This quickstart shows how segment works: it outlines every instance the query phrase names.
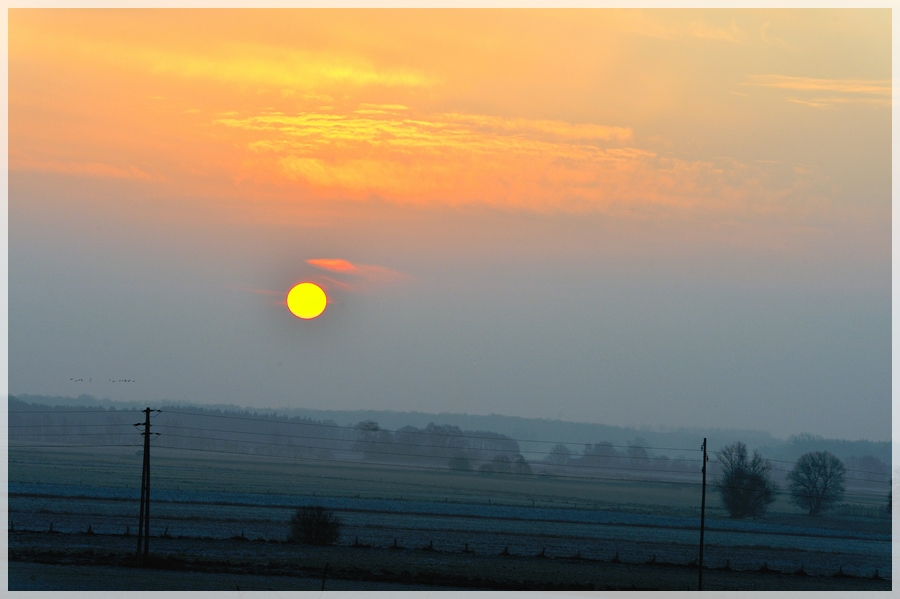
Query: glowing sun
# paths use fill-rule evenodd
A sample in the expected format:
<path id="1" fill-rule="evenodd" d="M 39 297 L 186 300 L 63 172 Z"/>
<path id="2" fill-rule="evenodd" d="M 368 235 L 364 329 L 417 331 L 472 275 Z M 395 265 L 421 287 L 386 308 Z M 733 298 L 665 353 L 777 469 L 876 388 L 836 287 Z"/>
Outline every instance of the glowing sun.
<path id="1" fill-rule="evenodd" d="M 292 314 L 301 319 L 311 319 L 320 315 L 324 311 L 327 301 L 326 293 L 317 285 L 309 282 L 304 282 L 293 287 L 287 294 L 287 305 Z"/>

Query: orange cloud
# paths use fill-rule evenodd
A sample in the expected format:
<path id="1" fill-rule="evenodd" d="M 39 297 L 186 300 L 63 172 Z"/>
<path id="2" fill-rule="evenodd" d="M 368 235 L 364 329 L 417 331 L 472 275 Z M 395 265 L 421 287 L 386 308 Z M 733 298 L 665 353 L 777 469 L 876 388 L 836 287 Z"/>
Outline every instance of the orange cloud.
<path id="1" fill-rule="evenodd" d="M 742 133 L 753 127 L 738 104 L 723 102 L 721 97 L 768 89 L 785 96 L 775 115 L 795 102 L 821 108 L 850 104 L 891 105 L 890 80 L 749 75 L 740 61 L 721 76 L 731 59 L 704 52 L 704 68 L 693 68 L 699 38 L 750 44 L 768 20 L 779 34 L 793 30 L 776 16 L 742 11 L 518 11 L 514 12 L 420 11 L 13 11 L 9 15 L 9 168 L 123 179 L 146 179 L 162 194 L 229 201 L 229 209 L 210 211 L 216 217 L 281 222 L 289 212 L 326 219 L 338 200 L 381 200 L 400 205 L 455 207 L 482 205 L 514 210 L 627 213 L 652 213 L 665 208 L 738 219 L 745 215 L 807 213 L 822 201 L 830 172 L 793 173 L 759 162 L 741 146 Z M 719 107 L 722 121 L 707 147 L 747 157 L 748 164 L 685 150 Z M 658 51 L 684 58 L 685 68 L 660 72 Z M 754 72 L 775 72 L 779 61 L 754 60 Z M 688 87 L 710 91 L 684 104 Z M 856 146 L 835 145 L 834 154 L 867 147 L 857 139 Z M 815 162 L 817 153 L 799 153 L 795 162 Z M 642 46 L 646 35 L 672 42 Z M 670 133 L 659 131 L 660 118 L 675 125 Z"/>
<path id="2" fill-rule="evenodd" d="M 348 275 L 363 283 L 384 283 L 402 280 L 408 278 L 406 274 L 382 266 L 372 265 L 354 264 L 344 259 L 326 258 L 308 259 L 307 263 L 320 269 L 343 275 Z M 358 288 L 352 284 L 342 282 L 329 277 L 324 277 L 330 281 L 344 288 L 353 289 Z"/>
<path id="3" fill-rule="evenodd" d="M 341 259 L 334 259 L 322 258 L 320 259 L 308 259 L 307 263 L 322 269 L 342 273 L 359 273 L 359 268 L 348 261 Z"/>
<path id="4" fill-rule="evenodd" d="M 580 185 L 598 171 L 621 171 L 621 162 L 654 154 L 632 148 L 603 148 L 604 143 L 625 141 L 632 136 L 631 128 L 547 120 L 509 119 L 492 116 L 452 113 L 413 116 L 394 107 L 390 110 L 368 110 L 345 114 L 307 112 L 290 115 L 274 112 L 241 118 L 220 118 L 215 123 L 254 134 L 256 139 L 245 145 L 250 152 L 244 165 L 247 171 L 263 178 L 301 183 L 326 193 L 333 191 L 346 196 L 364 198 L 374 193 L 395 201 L 458 203 L 481 201 L 494 204 L 537 205 L 551 202 L 570 191 L 566 184 Z"/>
<path id="5" fill-rule="evenodd" d="M 792 198 L 806 191 L 798 176 L 792 183 L 773 175 L 774 166 L 747 165 L 726 159 L 688 161 L 629 145 L 633 131 L 628 127 L 455 113 L 419 114 L 400 106 L 383 110 L 341 114 L 312 111 L 293 114 L 269 112 L 253 116 L 220 118 L 215 123 L 242 134 L 247 152 L 241 176 L 310 189 L 317 197 L 366 199 L 375 195 L 397 203 L 461 206 L 478 203 L 514 209 L 627 212 L 659 206 L 751 213 L 790 210 Z"/>
<path id="6" fill-rule="evenodd" d="M 181 78 L 245 85 L 276 86 L 290 91 L 294 88 L 308 90 L 336 85 L 406 87 L 415 88 L 433 85 L 435 81 L 411 69 L 380 67 L 361 57 L 254 43 L 238 43 L 216 38 L 200 49 L 196 46 L 178 47 L 171 43 L 161 43 L 157 41 L 123 38 L 107 32 L 101 37 L 91 36 L 56 25 L 46 29 L 32 26 L 27 20 L 32 16 L 18 13 L 19 19 L 10 34 L 10 45 L 19 52 L 37 56 L 53 56 L 142 70 L 157 75 L 171 75 Z M 155 35 L 143 30 L 144 36 L 152 39 Z"/>

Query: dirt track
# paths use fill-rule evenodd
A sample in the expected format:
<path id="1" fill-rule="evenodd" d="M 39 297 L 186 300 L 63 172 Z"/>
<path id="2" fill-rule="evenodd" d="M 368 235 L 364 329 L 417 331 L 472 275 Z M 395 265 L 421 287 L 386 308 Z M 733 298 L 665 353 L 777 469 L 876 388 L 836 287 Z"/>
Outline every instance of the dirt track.
<path id="1" fill-rule="evenodd" d="M 422 547 L 390 549 L 359 547 L 313 547 L 261 541 L 152 538 L 149 570 L 134 568 L 135 537 L 14 531 L 9 533 L 9 590 L 234 590 L 320 590 L 324 574 L 328 590 L 494 589 L 521 590 L 609 590 L 614 589 L 697 590 L 697 567 L 673 564 L 628 564 L 569 558 L 546 558 L 534 556 L 478 555 L 467 553 L 443 553 Z M 704 570 L 704 590 L 891 590 L 891 581 L 883 579 L 801 575 L 761 571 Z"/>

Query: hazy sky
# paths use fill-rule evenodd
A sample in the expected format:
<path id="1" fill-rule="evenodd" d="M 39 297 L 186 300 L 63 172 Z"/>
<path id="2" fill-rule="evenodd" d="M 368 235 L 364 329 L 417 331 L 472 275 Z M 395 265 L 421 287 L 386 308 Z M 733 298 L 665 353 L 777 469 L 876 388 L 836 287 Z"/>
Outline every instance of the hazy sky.
<path id="1" fill-rule="evenodd" d="M 758 428 L 783 436 L 803 432 L 843 438 L 891 438 L 891 13 L 881 10 L 456 10 L 266 10 L 262 11 L 16 10 L 9 11 L 9 390 L 11 394 L 88 395 L 156 404 L 169 400 L 249 406 L 491 413 L 629 425 Z M 304 322 L 286 311 L 285 296 L 293 283 L 318 282 L 330 296 L 323 316 Z"/>

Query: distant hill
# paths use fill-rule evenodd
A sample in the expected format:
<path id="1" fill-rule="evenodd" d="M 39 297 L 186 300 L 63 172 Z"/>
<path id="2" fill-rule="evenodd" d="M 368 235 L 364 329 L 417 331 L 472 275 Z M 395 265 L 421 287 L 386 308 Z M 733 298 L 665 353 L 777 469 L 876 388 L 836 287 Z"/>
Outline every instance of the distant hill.
<path id="1" fill-rule="evenodd" d="M 308 418 L 320 421 L 332 421 L 341 425 L 351 425 L 368 420 L 376 421 L 382 429 L 397 430 L 405 426 L 423 428 L 430 423 L 456 426 L 463 430 L 496 432 L 518 440 L 522 450 L 547 451 L 548 442 L 566 444 L 574 454 L 579 454 L 585 445 L 604 442 L 620 445 L 638 444 L 652 448 L 653 455 L 667 455 L 673 459 L 700 449 L 704 436 L 708 439 L 708 447 L 711 453 L 739 440 L 752 449 L 757 449 L 767 459 L 793 461 L 805 452 L 827 450 L 844 460 L 872 456 L 889 466 L 891 462 L 891 442 L 882 441 L 829 439 L 803 434 L 781 440 L 762 430 L 676 428 L 668 429 L 633 428 L 594 423 L 582 423 L 499 415 L 483 415 L 365 410 L 321 410 L 297 408 L 258 408 L 220 404 L 213 405 L 161 400 L 151 407 L 174 404 L 181 407 L 254 412 L 258 414 Z M 70 407 L 80 406 L 125 409 L 143 409 L 148 402 L 123 402 L 83 395 L 76 397 L 17 395 L 18 400 L 29 403 Z"/>

